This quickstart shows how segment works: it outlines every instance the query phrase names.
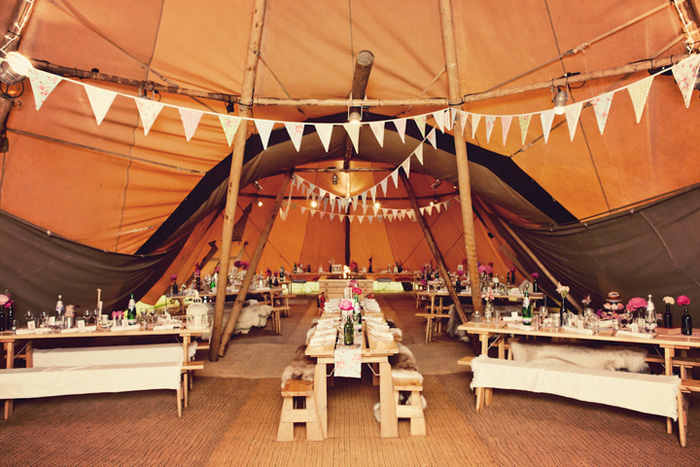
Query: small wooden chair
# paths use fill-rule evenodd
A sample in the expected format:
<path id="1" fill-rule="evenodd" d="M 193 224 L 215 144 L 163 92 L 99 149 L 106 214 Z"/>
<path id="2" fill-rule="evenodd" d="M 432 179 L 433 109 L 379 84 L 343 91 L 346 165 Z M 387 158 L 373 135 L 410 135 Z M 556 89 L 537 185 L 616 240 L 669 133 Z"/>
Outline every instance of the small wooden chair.
<path id="1" fill-rule="evenodd" d="M 307 441 L 322 441 L 324 438 L 321 424 L 313 391 L 313 382 L 300 380 L 288 380 L 284 388 L 281 393 L 284 399 L 282 409 L 280 416 L 280 421 L 278 430 L 277 441 L 294 441 L 294 423 L 305 423 Z M 299 398 L 302 400 L 297 399 L 297 407 L 295 407 L 295 398 Z"/>
<path id="2" fill-rule="evenodd" d="M 394 391 L 394 396 L 397 418 L 410 418 L 410 431 L 411 435 L 426 435 L 426 430 L 421 393 L 423 388 L 420 380 L 416 379 L 393 379 Z M 410 405 L 402 405 L 399 401 L 399 395 L 400 391 L 410 392 L 411 398 Z"/>

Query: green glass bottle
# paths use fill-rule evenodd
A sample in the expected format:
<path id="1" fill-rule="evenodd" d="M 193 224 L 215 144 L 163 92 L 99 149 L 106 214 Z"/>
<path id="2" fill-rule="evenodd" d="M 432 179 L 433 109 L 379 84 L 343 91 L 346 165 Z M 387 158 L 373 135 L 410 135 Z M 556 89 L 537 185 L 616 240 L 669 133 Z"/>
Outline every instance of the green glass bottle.
<path id="1" fill-rule="evenodd" d="M 132 295 L 131 293 L 127 311 L 127 318 L 128 322 L 132 324 L 135 323 L 136 319 L 136 304 L 133 293 Z"/>
<path id="2" fill-rule="evenodd" d="M 352 317 L 352 315 L 348 315 L 346 322 L 344 326 L 344 345 L 353 345 L 354 341 L 354 327 Z"/>
<path id="3" fill-rule="evenodd" d="M 530 326 L 532 323 L 532 309 L 530 299 L 527 291 L 524 292 L 525 296 L 523 300 L 522 309 L 523 321 L 523 325 Z"/>

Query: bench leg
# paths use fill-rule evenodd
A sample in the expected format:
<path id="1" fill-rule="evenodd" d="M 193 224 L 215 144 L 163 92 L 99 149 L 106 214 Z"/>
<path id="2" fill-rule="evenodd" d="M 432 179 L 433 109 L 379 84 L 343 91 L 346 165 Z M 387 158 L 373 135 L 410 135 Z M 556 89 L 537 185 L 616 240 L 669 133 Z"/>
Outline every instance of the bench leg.
<path id="1" fill-rule="evenodd" d="M 680 390 L 677 397 L 678 413 L 678 422 L 679 440 L 682 447 L 686 447 L 686 416 L 684 408 L 683 399 L 683 394 Z"/>
<path id="2" fill-rule="evenodd" d="M 425 420 L 423 414 L 422 400 L 420 391 L 412 391 L 411 396 L 412 416 L 410 420 L 410 435 L 426 435 L 426 431 Z"/>
<path id="3" fill-rule="evenodd" d="M 283 403 L 282 409 L 280 417 L 280 421 L 278 430 L 277 441 L 293 441 L 294 437 L 294 422 L 282 421 L 286 419 L 286 415 L 293 411 L 293 397 L 285 397 Z"/>
<path id="4" fill-rule="evenodd" d="M 484 402 L 486 406 L 490 406 L 493 401 L 493 389 L 491 388 L 485 388 L 484 395 Z"/>
<path id="5" fill-rule="evenodd" d="M 181 418 L 182 414 L 182 390 L 178 389 L 176 394 L 177 400 L 177 409 L 178 417 Z"/>
<path id="6" fill-rule="evenodd" d="M 432 318 L 427 316 L 426 321 L 426 335 L 425 340 L 426 338 L 426 343 L 430 343 L 432 339 L 431 340 L 432 334 Z"/>
<path id="7" fill-rule="evenodd" d="M 189 392 L 188 388 L 189 382 L 189 373 L 190 372 L 186 371 L 183 374 L 183 378 L 184 384 L 183 382 L 184 394 L 184 407 L 188 409 L 188 398 Z"/>
<path id="8" fill-rule="evenodd" d="M 323 431 L 320 420 L 318 408 L 313 394 L 306 397 L 306 410 L 314 415 L 314 420 L 306 422 L 306 431 L 307 441 L 323 441 L 324 439 Z"/>
<path id="9" fill-rule="evenodd" d="M 477 413 L 479 413 L 483 408 L 484 388 L 478 386 L 475 390 L 476 400 L 476 404 L 475 408 Z"/>

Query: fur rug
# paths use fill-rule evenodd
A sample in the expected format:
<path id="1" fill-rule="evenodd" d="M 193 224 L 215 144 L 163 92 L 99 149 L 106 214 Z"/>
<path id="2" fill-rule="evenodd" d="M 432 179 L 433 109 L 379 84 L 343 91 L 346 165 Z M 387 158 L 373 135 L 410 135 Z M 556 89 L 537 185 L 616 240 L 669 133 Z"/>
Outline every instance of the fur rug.
<path id="1" fill-rule="evenodd" d="M 249 300 L 244 303 L 234 328 L 234 334 L 247 334 L 252 327 L 265 327 L 267 323 L 267 319 L 271 312 L 272 307 L 268 305 L 261 305 L 255 300 Z"/>
<path id="2" fill-rule="evenodd" d="M 623 370 L 636 373 L 648 372 L 648 366 L 645 360 L 647 352 L 642 348 L 608 346 L 597 348 L 559 344 L 542 344 L 528 343 L 511 339 L 510 343 L 513 359 L 517 361 L 563 362 L 585 368 L 614 371 Z"/>
<path id="3" fill-rule="evenodd" d="M 314 381 L 315 367 L 316 363 L 314 359 L 305 355 L 306 345 L 302 345 L 297 348 L 294 358 L 284 370 L 281 379 L 281 388 L 283 389 L 287 381 L 291 379 L 295 379 L 309 381 Z"/>
<path id="4" fill-rule="evenodd" d="M 423 377 L 418 370 L 417 364 L 414 356 L 408 347 L 402 344 L 397 342 L 399 353 L 389 357 L 389 362 L 392 368 L 392 378 L 400 380 L 418 379 L 423 383 Z M 407 405 L 411 404 L 411 392 L 400 391 L 399 396 L 399 404 L 403 405 Z M 373 412 L 376 420 L 380 423 L 381 417 L 381 406 L 378 401 L 373 408 Z M 424 396 L 421 395 L 423 409 L 427 408 L 427 402 Z"/>
<path id="5" fill-rule="evenodd" d="M 449 317 L 446 332 L 451 337 L 456 337 L 462 342 L 470 342 L 466 331 L 456 329 L 462 322 L 459 316 L 456 311 L 456 308 L 454 304 L 451 304 L 448 311 Z"/>

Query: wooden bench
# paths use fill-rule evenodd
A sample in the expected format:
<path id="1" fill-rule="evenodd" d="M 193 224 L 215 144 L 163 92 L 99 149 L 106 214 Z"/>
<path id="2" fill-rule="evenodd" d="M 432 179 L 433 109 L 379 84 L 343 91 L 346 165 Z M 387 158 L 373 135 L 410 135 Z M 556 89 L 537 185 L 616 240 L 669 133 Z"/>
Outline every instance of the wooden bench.
<path id="1" fill-rule="evenodd" d="M 449 318 L 449 314 L 441 313 L 415 313 L 415 316 L 422 317 L 426 319 L 426 343 L 432 342 L 433 334 L 435 332 L 439 332 L 439 324 L 441 319 L 445 318 Z"/>
<path id="2" fill-rule="evenodd" d="M 482 355 L 471 360 L 471 364 L 474 375 L 471 386 L 476 392 L 476 409 L 479 413 L 484 407 L 492 402 L 492 388 L 519 390 L 552 394 L 584 401 L 603 404 L 671 418 L 678 421 L 680 445 L 686 446 L 686 418 L 683 406 L 683 393 L 700 389 L 700 385 L 691 380 L 682 380 L 676 376 L 654 375 L 591 369 L 560 363 L 526 362 L 491 358 Z"/>
<path id="3" fill-rule="evenodd" d="M 313 382 L 309 381 L 291 379 L 287 381 L 281 393 L 282 397 L 284 398 L 281 412 L 277 438 L 277 441 L 294 441 L 294 423 L 306 423 L 306 436 L 308 441 L 322 441 L 324 438 L 319 414 L 313 390 Z"/>
<path id="4" fill-rule="evenodd" d="M 416 378 L 408 379 L 403 379 L 393 378 L 394 394 L 397 418 L 401 419 L 406 418 L 410 419 L 410 431 L 411 435 L 426 435 L 426 428 L 423 409 L 421 393 L 423 388 L 420 380 Z M 410 404 L 400 404 L 400 392 L 406 392 L 410 393 Z"/>
<path id="5" fill-rule="evenodd" d="M 23 399 L 69 395 L 124 392 L 146 390 L 167 389 L 176 391 L 177 413 L 180 418 L 182 413 L 181 363 L 162 362 L 160 363 L 140 363 L 105 365 L 79 366 L 74 367 L 64 366 L 37 368 L 20 368 L 0 370 L 0 399 Z"/>

